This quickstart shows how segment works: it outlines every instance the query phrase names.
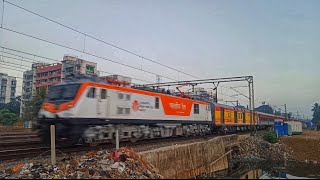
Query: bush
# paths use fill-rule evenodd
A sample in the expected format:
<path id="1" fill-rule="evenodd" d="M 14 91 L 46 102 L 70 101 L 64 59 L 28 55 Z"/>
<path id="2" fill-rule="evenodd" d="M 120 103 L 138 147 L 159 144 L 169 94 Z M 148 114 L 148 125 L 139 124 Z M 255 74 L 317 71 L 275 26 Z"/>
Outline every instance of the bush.
<path id="1" fill-rule="evenodd" d="M 264 140 L 268 142 L 274 144 L 272 143 L 277 143 L 278 142 L 277 133 L 275 131 L 271 131 L 271 132 L 266 133 L 263 138 Z"/>

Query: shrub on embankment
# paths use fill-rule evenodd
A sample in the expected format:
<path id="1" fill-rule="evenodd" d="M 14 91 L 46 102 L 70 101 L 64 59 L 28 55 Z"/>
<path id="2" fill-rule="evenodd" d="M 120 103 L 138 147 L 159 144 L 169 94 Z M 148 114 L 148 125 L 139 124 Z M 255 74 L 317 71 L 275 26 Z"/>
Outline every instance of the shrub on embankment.
<path id="1" fill-rule="evenodd" d="M 267 133 L 263 136 L 263 138 L 264 140 L 272 144 L 279 142 L 278 141 L 278 137 L 276 132 L 275 131 L 271 131 Z"/>

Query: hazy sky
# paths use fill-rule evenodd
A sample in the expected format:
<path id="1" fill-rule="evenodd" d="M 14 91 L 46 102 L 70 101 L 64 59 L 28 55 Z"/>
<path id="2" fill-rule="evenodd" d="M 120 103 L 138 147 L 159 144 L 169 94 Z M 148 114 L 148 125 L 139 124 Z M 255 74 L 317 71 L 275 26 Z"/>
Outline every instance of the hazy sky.
<path id="1" fill-rule="evenodd" d="M 159 62 L 202 78 L 211 78 L 248 75 L 254 75 L 255 87 L 256 105 L 260 105 L 262 101 L 275 105 L 287 104 L 289 111 L 299 111 L 310 117 L 313 103 L 320 100 L 320 84 L 319 80 L 320 68 L 320 0 L 297 1 L 293 0 L 210 0 L 206 1 L 202 0 L 155 0 L 151 1 L 143 0 L 124 1 L 98 0 L 56 1 L 42 0 L 30 0 L 26 1 L 9 0 L 14 3 L 60 22 L 119 46 L 133 51 Z M 114 60 L 180 80 L 187 80 L 192 78 L 151 63 L 98 42 L 87 38 L 84 46 L 84 36 L 47 21 L 8 4 L 5 4 L 4 19 L 4 27 L 39 37 Z M 155 81 L 155 76 L 120 66 L 110 62 L 28 38 L 0 29 L 0 45 L 7 47 L 61 60 L 64 54 L 72 54 L 98 63 L 98 69 L 111 72 L 148 80 Z M 22 76 L 21 72 L 9 70 L 1 66 L 1 71 L 14 76 Z M 219 92 L 229 95 L 233 95 L 238 93 L 221 87 Z M 225 100 L 246 99 L 238 95 L 234 98 L 220 96 Z M 9 59 L 3 61 L 21 64 L 21 62 Z M 236 86 L 240 84 L 223 84 L 224 87 Z M 242 92 L 247 93 L 246 88 L 238 88 Z M 163 77 L 161 81 L 170 81 Z M 51 62 L 43 59 L 36 59 L 42 61 Z M 25 61 L 23 65 L 30 66 Z M 20 70 L 26 67 L 18 66 Z"/>

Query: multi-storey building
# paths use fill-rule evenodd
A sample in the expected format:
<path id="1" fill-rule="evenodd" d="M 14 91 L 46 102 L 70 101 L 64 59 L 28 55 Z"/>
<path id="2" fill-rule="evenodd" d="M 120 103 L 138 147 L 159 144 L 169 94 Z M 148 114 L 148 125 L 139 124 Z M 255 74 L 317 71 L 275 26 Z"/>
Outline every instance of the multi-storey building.
<path id="1" fill-rule="evenodd" d="M 27 100 L 31 99 L 31 98 L 33 94 L 33 87 L 34 83 L 33 82 L 34 70 L 28 70 L 30 71 L 25 71 L 23 74 L 23 81 L 22 98 L 23 100 Z"/>
<path id="2" fill-rule="evenodd" d="M 40 66 L 38 66 L 35 70 L 36 75 L 35 78 L 35 91 L 38 92 L 40 88 L 45 88 L 47 91 L 49 87 L 56 84 L 57 84 L 61 82 L 62 72 L 62 64 L 58 63 L 53 64 Z"/>
<path id="3" fill-rule="evenodd" d="M 8 76 L 8 74 L 0 73 L 0 102 L 1 104 L 5 104 L 10 102 L 15 99 L 16 87 L 16 82 L 17 84 L 16 77 Z"/>
<path id="4" fill-rule="evenodd" d="M 81 59 L 75 56 L 65 55 L 62 62 L 63 64 L 63 77 L 64 79 L 74 75 L 81 75 L 79 74 L 86 75 L 98 75 L 97 67 L 97 63 L 96 63 Z"/>
<path id="5" fill-rule="evenodd" d="M 25 104 L 30 100 L 31 100 L 35 93 L 35 82 L 36 72 L 36 68 L 46 65 L 49 65 L 45 63 L 33 63 L 31 69 L 33 70 L 25 71 L 23 74 L 23 78 L 22 91 L 21 104 L 20 113 L 21 115 L 24 110 Z"/>

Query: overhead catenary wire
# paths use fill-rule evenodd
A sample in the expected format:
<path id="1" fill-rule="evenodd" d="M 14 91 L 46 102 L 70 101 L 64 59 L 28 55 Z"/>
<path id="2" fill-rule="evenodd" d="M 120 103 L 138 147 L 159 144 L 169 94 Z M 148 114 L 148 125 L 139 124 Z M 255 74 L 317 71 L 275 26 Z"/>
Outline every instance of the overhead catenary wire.
<path id="1" fill-rule="evenodd" d="M 23 73 L 23 70 L 19 69 L 15 69 L 11 66 L 3 64 L 0 64 L 0 66 L 8 66 L 4 68 L 7 69 L 20 72 Z M 22 79 L 24 78 L 18 77 L 16 78 Z"/>
<path id="2" fill-rule="evenodd" d="M 2 1 L 5 3 L 7 3 L 18 8 L 28 12 L 42 18 L 47 20 L 51 22 L 59 25 L 63 27 L 78 33 L 84 35 L 84 47 L 83 51 L 84 53 L 86 37 L 88 37 L 102 43 L 130 54 L 136 56 L 140 58 L 151 62 L 167 68 L 175 71 L 189 76 L 195 78 L 199 79 L 199 77 L 197 77 L 188 73 L 182 71 L 171 67 L 167 65 L 163 64 L 149 58 L 147 58 L 143 56 L 126 49 L 120 47 L 105 41 L 86 33 L 82 32 L 81 31 L 66 25 L 54 20 L 39 14 L 33 11 L 27 9 L 18 5 L 5 0 Z"/>
<path id="3" fill-rule="evenodd" d="M 18 68 L 22 68 L 23 67 L 24 68 L 28 68 L 27 71 L 29 68 L 30 67 L 29 66 L 21 64 L 14 63 L 12 62 L 8 62 L 3 60 L 0 62 L 5 63 L 7 63 L 8 64 L 20 66 L 20 67 L 16 67 Z M 2 55 L 0 55 L 1 57 L 6 58 L 13 59 L 21 61 L 24 61 L 19 59 L 18 59 L 6 56 Z"/>
<path id="4" fill-rule="evenodd" d="M 5 6 L 4 8 L 5 5 L 5 1 L 3 0 L 2 6 L 2 10 L 1 21 L 1 26 L 0 27 L 3 27 L 4 18 L 4 14 Z"/>
<path id="5" fill-rule="evenodd" d="M 42 56 L 41 56 L 34 54 L 29 53 L 18 50 L 1 46 L 0 47 L 0 48 L 16 52 L 23 54 L 25 54 L 31 56 L 37 57 L 45 59 L 59 63 L 61 63 L 61 61 L 55 59 Z M 38 61 L 24 56 L 18 55 L 4 51 L 2 52 L 14 56 L 21 58 L 21 59 L 10 57 L 2 55 L 4 57 L 6 57 L 14 59 L 21 61 L 24 61 L 32 63 L 48 63 L 38 60 Z M 137 78 L 133 78 L 131 79 L 137 80 L 143 82 L 152 83 L 154 83 L 150 81 Z M 115 74 L 113 73 L 101 70 L 97 70 L 100 72 L 108 74 Z M 71 63 L 65 62 L 67 63 L 65 64 L 73 64 Z"/>
<path id="6" fill-rule="evenodd" d="M 0 28 L 3 29 L 7 31 L 21 35 L 27 37 L 34 39 L 51 44 L 65 48 L 71 50 L 88 55 L 94 57 L 107 61 L 124 66 L 147 73 L 154 75 L 159 75 L 153 72 L 141 69 L 140 69 L 136 67 L 113 60 L 103 57 L 91 53 L 85 52 L 83 52 L 80 50 L 70 47 L 54 42 L 37 37 L 27 34 L 7 28 L 3 27 Z M 165 78 L 168 79 L 173 80 L 177 80 L 163 75 L 160 75 L 160 76 Z"/>

